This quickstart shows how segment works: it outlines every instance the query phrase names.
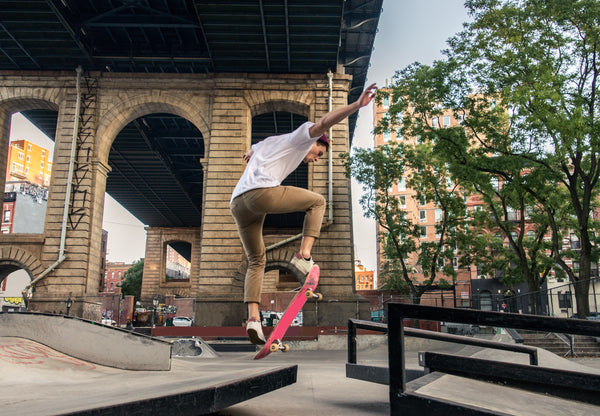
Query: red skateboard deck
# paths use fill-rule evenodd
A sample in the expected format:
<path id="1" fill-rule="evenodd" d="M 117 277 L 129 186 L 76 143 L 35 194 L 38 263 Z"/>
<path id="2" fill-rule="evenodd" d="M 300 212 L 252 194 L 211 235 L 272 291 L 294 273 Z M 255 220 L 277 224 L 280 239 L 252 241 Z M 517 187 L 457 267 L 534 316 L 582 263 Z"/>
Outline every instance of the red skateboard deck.
<path id="1" fill-rule="evenodd" d="M 281 318 L 279 322 L 273 330 L 266 343 L 253 359 L 260 359 L 265 357 L 271 353 L 280 349 L 284 352 L 288 350 L 287 345 L 281 343 L 284 336 L 292 322 L 304 305 L 307 299 L 314 297 L 320 299 L 320 295 L 313 293 L 316 287 L 320 276 L 320 270 L 318 265 L 314 265 L 309 272 L 303 286 L 300 290 L 294 297 Z"/>

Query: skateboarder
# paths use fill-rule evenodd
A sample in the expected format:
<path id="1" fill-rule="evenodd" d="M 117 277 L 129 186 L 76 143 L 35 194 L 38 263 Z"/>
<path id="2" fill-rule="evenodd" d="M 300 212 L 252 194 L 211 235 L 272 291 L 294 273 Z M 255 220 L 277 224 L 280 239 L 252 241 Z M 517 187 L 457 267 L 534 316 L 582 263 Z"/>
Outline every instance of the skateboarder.
<path id="1" fill-rule="evenodd" d="M 262 233 L 263 224 L 266 214 L 285 213 L 304 211 L 305 215 L 300 251 L 289 261 L 305 275 L 309 272 L 314 263 L 311 256 L 312 245 L 319 236 L 325 207 L 325 200 L 323 196 L 302 188 L 287 186 L 281 186 L 281 182 L 302 163 L 315 163 L 329 148 L 329 140 L 325 132 L 331 127 L 371 102 L 376 92 L 376 87 L 373 83 L 361 95 L 357 101 L 326 114 L 315 123 L 307 122 L 290 133 L 269 137 L 253 145 L 250 150 L 243 155 L 243 160 L 248 164 L 232 194 L 230 206 L 248 261 L 248 265 L 245 278 L 244 299 L 248 309 L 247 333 L 252 343 L 264 344 L 265 340 L 259 316 L 259 307 L 266 260 L 266 253 Z"/>

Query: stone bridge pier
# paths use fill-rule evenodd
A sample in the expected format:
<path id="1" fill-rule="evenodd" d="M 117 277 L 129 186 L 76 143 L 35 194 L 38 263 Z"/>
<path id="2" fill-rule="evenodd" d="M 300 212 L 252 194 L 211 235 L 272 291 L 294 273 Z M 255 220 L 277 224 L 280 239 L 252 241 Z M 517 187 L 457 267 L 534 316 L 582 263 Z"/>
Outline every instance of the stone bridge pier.
<path id="1" fill-rule="evenodd" d="M 0 145 L 6 150 L 0 153 L 0 167 L 6 169 L 10 119 L 12 113 L 38 109 L 54 110 L 58 113 L 52 174 L 43 234 L 0 234 L 0 281 L 12 270 L 22 268 L 29 272 L 33 285 L 27 309 L 46 312 L 64 312 L 64 300 L 69 296 L 75 301 L 70 314 L 99 320 L 99 292 L 101 288 L 101 250 L 104 201 L 107 179 L 111 173 L 110 152 L 117 135 L 131 122 L 147 114 L 170 113 L 186 119 L 201 132 L 204 142 L 203 175 L 201 223 L 172 228 L 148 224 L 141 300 L 148 304 L 154 296 L 176 295 L 196 298 L 196 324 L 205 326 L 240 325 L 246 313 L 242 299 L 244 263 L 243 251 L 229 207 L 230 195 L 245 166 L 240 156 L 251 146 L 252 118 L 268 112 L 285 111 L 315 120 L 328 111 L 329 89 L 327 74 L 290 75 L 258 74 L 167 74 L 83 73 L 78 96 L 76 72 L 48 72 L 0 71 Z M 368 318 L 368 305 L 355 294 L 350 183 L 345 177 L 338 155 L 349 150 L 349 133 L 347 121 L 333 127 L 333 172 L 333 221 L 325 227 L 312 253 L 321 267 L 320 291 L 325 299 L 317 305 L 309 301 L 305 308 L 305 325 L 345 325 L 349 317 Z M 267 269 L 286 269 L 285 257 L 299 248 L 297 230 L 266 231 L 265 236 L 269 249 Z M 165 278 L 166 246 L 175 242 L 189 246 L 191 266 L 189 280 L 175 281 Z M 326 159 L 308 168 L 308 188 L 328 198 L 328 167 Z M 347 75 L 334 73 L 332 91 L 333 109 L 346 104 L 351 78 Z M 0 185 L 4 185 L 5 175 L 0 175 Z"/>

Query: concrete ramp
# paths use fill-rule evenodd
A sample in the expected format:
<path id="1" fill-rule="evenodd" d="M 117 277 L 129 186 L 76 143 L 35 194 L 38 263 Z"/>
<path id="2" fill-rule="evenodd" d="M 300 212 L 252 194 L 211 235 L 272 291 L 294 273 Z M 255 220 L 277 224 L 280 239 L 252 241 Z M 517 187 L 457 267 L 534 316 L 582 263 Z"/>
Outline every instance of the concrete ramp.
<path id="1" fill-rule="evenodd" d="M 171 365 L 171 343 L 121 329 L 103 325 L 91 321 L 59 315 L 32 313 L 0 313 L 0 337 L 18 337 L 32 340 L 75 358 L 104 366 L 129 370 L 143 370 L 162 371 L 169 370 Z"/>
<path id="2" fill-rule="evenodd" d="M 550 393 L 545 389 L 525 389 L 496 382 L 485 381 L 437 372 L 433 372 L 408 383 L 403 399 L 399 402 L 401 412 L 406 415 L 429 414 L 462 415 L 466 414 L 511 416 L 543 416 L 556 415 L 575 416 L 599 414 L 600 408 L 594 399 L 592 403 L 578 400 L 575 393 L 557 395 Z M 584 373 L 592 377 L 600 374 L 600 369 L 591 368 L 557 356 L 545 350 L 538 348 L 539 367 Z M 504 362 L 528 365 L 527 355 L 489 349 L 478 350 L 472 347 L 465 347 L 461 353 L 467 356 Z M 573 394 L 572 399 L 568 394 Z"/>
<path id="3" fill-rule="evenodd" d="M 131 371 L 102 366 L 70 356 L 28 339 L 0 336 L 0 390 L 4 399 L 0 407 L 2 415 L 50 416 L 55 415 L 162 415 L 194 416 L 213 413 L 222 409 L 296 382 L 297 366 L 275 366 L 265 361 L 255 362 L 250 357 L 237 357 L 224 359 L 173 358 L 171 371 Z"/>

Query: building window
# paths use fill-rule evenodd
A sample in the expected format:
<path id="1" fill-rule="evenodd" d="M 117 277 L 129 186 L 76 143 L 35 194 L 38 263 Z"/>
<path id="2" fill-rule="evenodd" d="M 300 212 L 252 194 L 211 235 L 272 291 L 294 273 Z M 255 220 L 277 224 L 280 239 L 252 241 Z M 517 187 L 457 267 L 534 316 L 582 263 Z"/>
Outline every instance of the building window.
<path id="1" fill-rule="evenodd" d="M 398 141 L 402 141 L 404 138 L 402 132 L 402 128 L 398 128 L 396 131 L 396 140 Z"/>
<path id="2" fill-rule="evenodd" d="M 405 191 L 406 189 L 406 182 L 404 177 L 402 177 L 398 179 L 398 191 Z"/>
<path id="3" fill-rule="evenodd" d="M 439 118 L 437 117 L 432 117 L 431 122 L 432 127 L 437 128 L 439 128 Z"/>
<path id="4" fill-rule="evenodd" d="M 384 109 L 388 109 L 390 105 L 390 99 L 388 95 L 387 97 L 383 97 L 382 102 L 382 108 Z"/>
<path id="5" fill-rule="evenodd" d="M 28 144 L 28 149 L 26 150 L 31 151 L 32 149 L 32 148 L 31 144 Z"/>
<path id="6" fill-rule="evenodd" d="M 425 239 L 427 238 L 427 226 L 420 226 L 420 238 Z"/>
<path id="7" fill-rule="evenodd" d="M 406 209 L 406 197 L 405 195 L 401 195 L 398 197 L 399 203 L 400 208 L 405 209 Z"/>
<path id="8" fill-rule="evenodd" d="M 559 308 L 563 309 L 572 308 L 571 297 L 571 293 L 572 292 L 568 291 L 564 293 L 558 293 Z"/>
<path id="9" fill-rule="evenodd" d="M 3 222 L 5 222 L 5 223 L 10 221 L 11 212 L 10 210 L 6 210 L 4 211 Z"/>
<path id="10" fill-rule="evenodd" d="M 572 233 L 570 234 L 571 248 L 577 250 L 581 249 L 581 243 L 577 234 Z"/>
<path id="11" fill-rule="evenodd" d="M 443 127 L 450 127 L 450 116 L 444 116 L 443 119 Z"/>
<path id="12" fill-rule="evenodd" d="M 24 156 L 25 155 L 21 152 L 18 152 L 18 158 L 19 160 L 23 160 Z"/>
<path id="13" fill-rule="evenodd" d="M 441 222 L 442 220 L 442 209 L 438 209 L 440 208 L 436 209 L 435 210 L 435 221 L 437 222 Z"/>
<path id="14" fill-rule="evenodd" d="M 40 167 L 43 168 L 44 168 L 44 161 L 41 161 L 40 163 Z"/>
<path id="15" fill-rule="evenodd" d="M 493 189 L 498 190 L 499 190 L 499 182 L 498 178 L 494 177 L 493 176 L 490 180 L 490 183 Z"/>
<path id="16" fill-rule="evenodd" d="M 483 311 L 492 311 L 492 297 L 490 292 L 486 290 L 483 290 L 479 296 L 480 308 Z"/>
<path id="17" fill-rule="evenodd" d="M 427 219 L 426 210 L 420 210 L 419 213 L 420 222 L 427 222 Z"/>
<path id="18" fill-rule="evenodd" d="M 391 140 L 391 131 L 389 130 L 385 130 L 383 134 L 383 139 L 386 143 L 387 142 Z"/>
<path id="19" fill-rule="evenodd" d="M 26 162 L 29 163 L 31 162 L 31 157 L 28 155 L 26 158 Z"/>
<path id="20" fill-rule="evenodd" d="M 442 257 L 438 257 L 437 262 L 437 270 L 439 271 L 443 269 L 444 267 L 444 258 Z"/>

